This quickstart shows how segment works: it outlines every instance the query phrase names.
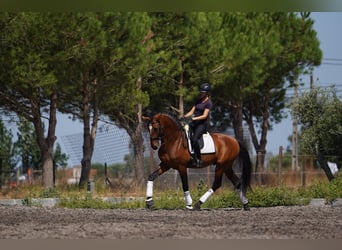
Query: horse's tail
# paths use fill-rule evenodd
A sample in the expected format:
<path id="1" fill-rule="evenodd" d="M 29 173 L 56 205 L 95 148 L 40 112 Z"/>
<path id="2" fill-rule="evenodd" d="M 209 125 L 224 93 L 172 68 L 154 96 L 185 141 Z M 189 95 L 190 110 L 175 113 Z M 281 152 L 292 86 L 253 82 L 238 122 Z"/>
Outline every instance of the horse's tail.
<path id="1" fill-rule="evenodd" d="M 247 189 L 251 189 L 251 180 L 252 164 L 249 153 L 246 147 L 240 142 L 239 141 L 240 150 L 239 157 L 240 161 L 242 164 L 242 172 L 241 181 L 242 179 L 241 185 L 242 191 L 246 193 Z"/>

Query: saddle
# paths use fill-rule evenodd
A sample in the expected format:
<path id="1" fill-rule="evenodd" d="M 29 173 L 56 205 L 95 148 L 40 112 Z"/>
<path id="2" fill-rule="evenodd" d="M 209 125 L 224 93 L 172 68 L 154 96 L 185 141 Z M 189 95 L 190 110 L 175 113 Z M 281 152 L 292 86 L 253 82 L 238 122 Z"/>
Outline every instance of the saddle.
<path id="1" fill-rule="evenodd" d="M 216 150 L 213 138 L 212 137 L 209 132 L 205 132 L 200 139 L 199 143 L 201 154 L 208 154 L 215 153 L 216 151 Z M 189 126 L 187 123 L 184 127 L 185 133 L 188 141 L 189 151 L 192 155 L 194 152 L 194 151 L 192 147 L 190 131 Z"/>

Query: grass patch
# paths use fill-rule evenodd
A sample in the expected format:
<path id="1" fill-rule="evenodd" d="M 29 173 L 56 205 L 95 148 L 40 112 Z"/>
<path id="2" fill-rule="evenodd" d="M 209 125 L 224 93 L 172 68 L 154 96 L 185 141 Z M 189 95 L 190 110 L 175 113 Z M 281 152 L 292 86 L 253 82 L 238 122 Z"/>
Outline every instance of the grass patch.
<path id="1" fill-rule="evenodd" d="M 23 199 L 23 205 L 34 206 L 31 199 L 38 198 L 58 198 L 60 201 L 58 207 L 75 208 L 112 209 L 136 209 L 145 208 L 145 199 L 144 194 L 145 190 L 136 190 L 132 191 L 133 196 L 126 190 L 121 193 L 119 191 L 115 192 L 111 192 L 104 187 L 96 189 L 94 193 L 87 192 L 87 190 L 76 187 L 59 187 L 47 190 L 37 185 L 29 185 L 25 186 L 21 186 L 11 191 L 11 194 L 7 193 L 6 198 L 19 198 Z M 248 191 L 247 196 L 251 207 L 291 206 L 294 205 L 305 205 L 309 203 L 312 198 L 324 198 L 328 203 L 342 196 L 342 178 L 341 176 L 330 182 L 317 182 L 307 187 L 301 188 L 291 188 L 283 186 L 273 187 L 253 187 L 253 191 Z M 179 188 L 175 190 L 160 191 L 154 190 L 154 208 L 159 209 L 183 209 L 185 205 L 183 190 Z M 238 194 L 233 190 L 219 189 L 206 203 L 201 206 L 204 208 L 238 208 L 242 207 Z M 197 187 L 190 190 L 194 203 L 209 189 L 204 183 L 200 183 Z M 109 197 L 107 200 L 103 197 Z"/>

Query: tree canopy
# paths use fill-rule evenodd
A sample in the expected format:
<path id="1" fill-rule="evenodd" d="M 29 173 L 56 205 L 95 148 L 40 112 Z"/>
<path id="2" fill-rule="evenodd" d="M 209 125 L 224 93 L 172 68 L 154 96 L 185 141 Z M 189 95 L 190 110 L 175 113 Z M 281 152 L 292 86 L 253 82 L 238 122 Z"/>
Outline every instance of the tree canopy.
<path id="1" fill-rule="evenodd" d="M 232 124 L 238 140 L 243 137 L 243 123 L 248 124 L 254 147 L 258 153 L 266 150 L 267 131 L 272 128 L 272 123 L 282 121 L 285 100 L 285 91 L 294 79 L 311 67 L 320 63 L 321 51 L 309 14 L 275 12 L 265 13 L 245 12 L 187 12 L 181 13 L 160 12 L 50 13 L 12 13 L 2 12 L 0 16 L 0 34 L 1 40 L 0 63 L 0 106 L 25 118 L 33 124 L 43 164 L 45 186 L 51 187 L 52 179 L 53 148 L 55 140 L 56 114 L 58 110 L 84 122 L 84 135 L 82 167 L 82 180 L 87 181 L 96 135 L 98 119 L 110 120 L 117 126 L 125 129 L 130 136 L 136 161 L 136 178 L 142 181 L 144 177 L 142 162 L 144 153 L 141 114 L 148 109 L 156 111 L 170 111 L 179 116 L 192 105 L 199 85 L 204 82 L 212 83 L 212 96 L 215 108 L 212 114 L 213 127 L 223 130 Z M 43 124 L 46 119 L 48 124 L 46 133 Z M 256 138 L 259 131 L 260 139 Z"/>
<path id="2" fill-rule="evenodd" d="M 316 87 L 311 90 L 311 91 L 303 93 L 293 104 L 293 115 L 297 116 L 301 125 L 301 140 L 300 144 L 303 151 L 308 154 L 315 155 L 321 155 L 330 160 L 337 163 L 340 167 L 342 163 L 342 150 L 340 146 L 342 142 L 342 102 L 341 97 L 338 96 L 335 88 L 330 88 L 324 89 Z"/>

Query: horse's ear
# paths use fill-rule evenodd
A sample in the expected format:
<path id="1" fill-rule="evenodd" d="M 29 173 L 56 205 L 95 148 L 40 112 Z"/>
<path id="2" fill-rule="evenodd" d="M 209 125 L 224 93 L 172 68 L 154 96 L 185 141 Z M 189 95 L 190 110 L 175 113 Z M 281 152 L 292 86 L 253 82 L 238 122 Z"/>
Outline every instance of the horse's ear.
<path id="1" fill-rule="evenodd" d="M 150 121 L 151 119 L 151 117 L 145 116 L 143 114 L 142 119 L 144 121 Z"/>
<path id="2" fill-rule="evenodd" d="M 149 109 L 147 110 L 146 111 L 142 116 L 142 120 L 145 121 L 151 121 L 153 116 L 153 112 Z"/>

